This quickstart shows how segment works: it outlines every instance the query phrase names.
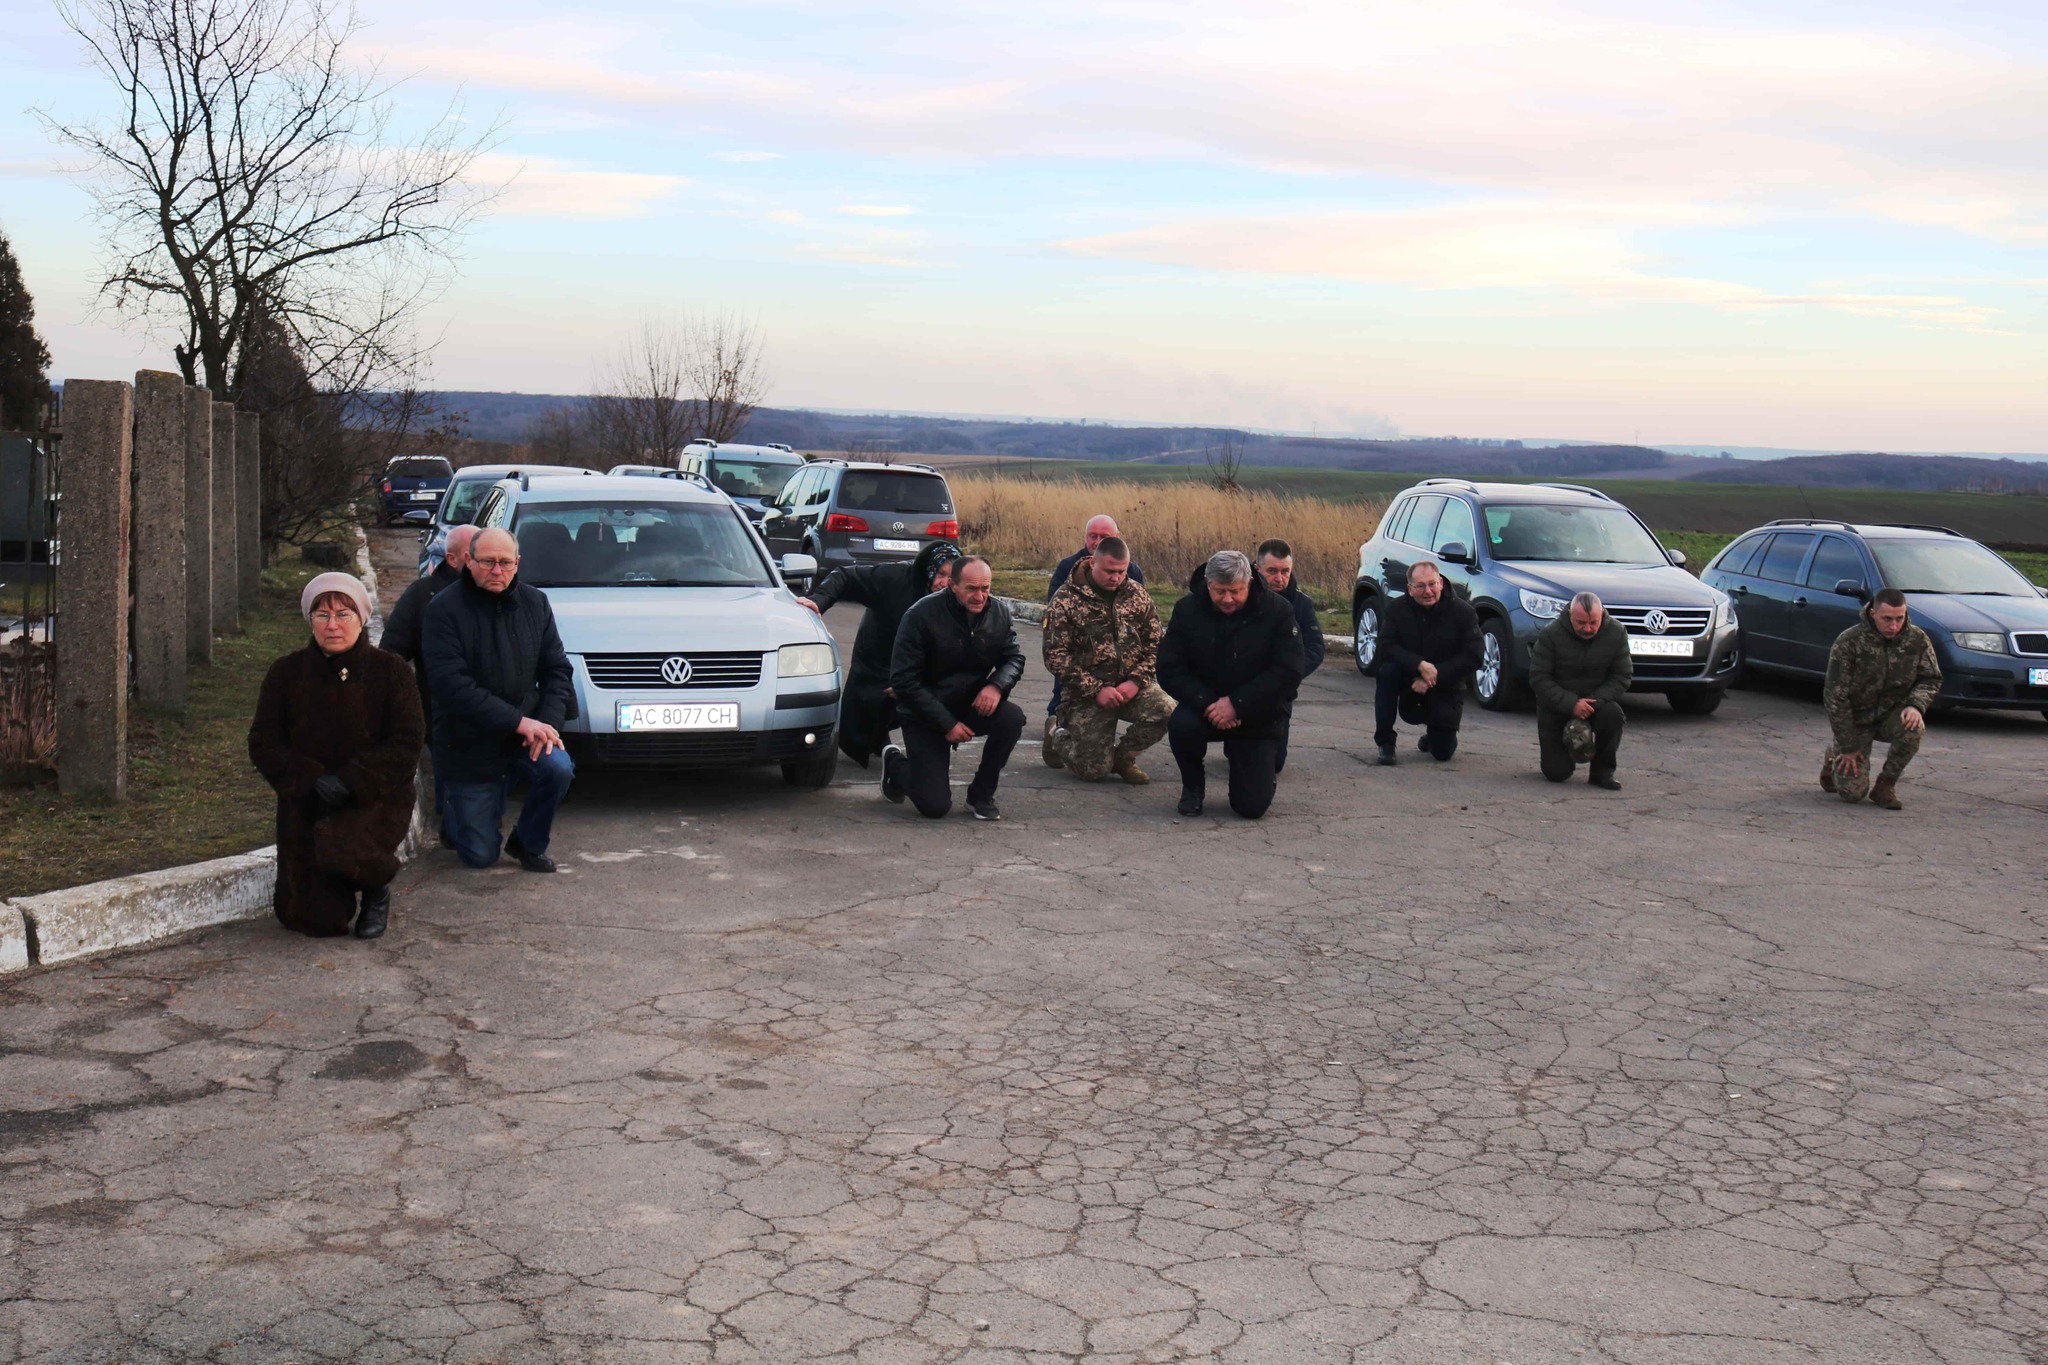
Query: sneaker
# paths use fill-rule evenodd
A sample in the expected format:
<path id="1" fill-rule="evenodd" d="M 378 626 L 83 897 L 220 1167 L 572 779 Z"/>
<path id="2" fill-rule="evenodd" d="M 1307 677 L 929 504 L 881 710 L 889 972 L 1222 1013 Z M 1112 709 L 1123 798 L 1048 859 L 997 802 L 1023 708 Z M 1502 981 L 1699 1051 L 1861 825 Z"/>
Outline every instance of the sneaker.
<path id="1" fill-rule="evenodd" d="M 1589 774 L 1589 783 L 1609 791 L 1621 791 L 1621 784 L 1612 772 L 1596 772 Z"/>
<path id="2" fill-rule="evenodd" d="M 907 763 L 907 751 L 900 745 L 891 743 L 885 746 L 881 758 L 880 790 L 885 799 L 899 804 L 905 799 L 906 793 L 902 785 L 897 764 Z"/>
<path id="3" fill-rule="evenodd" d="M 1196 817 L 1203 812 L 1204 794 L 1184 789 L 1177 806 L 1177 813 L 1184 817 Z"/>
<path id="4" fill-rule="evenodd" d="M 966 803 L 974 818 L 978 820 L 996 822 L 1002 819 L 999 808 L 993 799 L 977 799 L 970 797 Z"/>
<path id="5" fill-rule="evenodd" d="M 1397 766 L 1399 762 L 1394 745 L 1387 744 L 1378 746 L 1377 766 Z"/>
<path id="6" fill-rule="evenodd" d="M 506 841 L 505 852 L 517 860 L 523 869 L 535 873 L 555 873 L 558 869 L 555 860 L 545 853 L 531 853 L 527 851 L 514 832 Z"/>
<path id="7" fill-rule="evenodd" d="M 1058 727 L 1056 715 L 1047 715 L 1043 729 L 1042 757 L 1047 767 L 1054 769 L 1063 769 L 1065 765 L 1060 752 L 1060 747 L 1064 740 L 1064 731 Z"/>

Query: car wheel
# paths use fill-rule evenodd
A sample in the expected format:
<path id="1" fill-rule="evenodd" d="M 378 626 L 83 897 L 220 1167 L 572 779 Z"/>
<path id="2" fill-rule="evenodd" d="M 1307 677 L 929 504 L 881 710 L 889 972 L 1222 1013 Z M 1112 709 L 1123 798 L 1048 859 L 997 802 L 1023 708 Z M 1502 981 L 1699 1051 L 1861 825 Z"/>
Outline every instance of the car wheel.
<path id="1" fill-rule="evenodd" d="M 1522 705 L 1526 694 L 1526 686 L 1512 674 L 1512 637 L 1507 622 L 1495 616 L 1482 622 L 1482 659 L 1473 679 L 1475 695 L 1484 709 L 1495 711 L 1511 711 Z"/>
<path id="2" fill-rule="evenodd" d="M 1377 599 L 1368 598 L 1358 607 L 1354 623 L 1354 661 L 1360 673 L 1369 677 L 1376 676 L 1378 668 L 1378 641 L 1380 626 L 1380 605 Z"/>
<path id="3" fill-rule="evenodd" d="M 835 773 L 839 752 L 836 743 L 826 745 L 822 751 L 799 759 L 783 762 L 780 767 L 786 784 L 802 789 L 821 789 L 829 785 Z"/>
<path id="4" fill-rule="evenodd" d="M 1725 699 L 1725 689 L 1715 689 L 1666 693 L 1667 700 L 1675 713 L 1682 715 L 1703 716 L 1713 713 Z"/>

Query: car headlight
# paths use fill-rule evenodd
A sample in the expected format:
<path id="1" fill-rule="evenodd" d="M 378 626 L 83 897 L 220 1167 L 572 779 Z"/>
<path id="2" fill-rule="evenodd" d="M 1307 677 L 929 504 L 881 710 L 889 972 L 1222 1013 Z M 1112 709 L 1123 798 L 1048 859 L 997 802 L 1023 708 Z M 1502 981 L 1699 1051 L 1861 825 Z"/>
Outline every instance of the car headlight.
<path id="1" fill-rule="evenodd" d="M 1710 629 L 1717 630 L 1731 623 L 1734 615 L 1732 600 L 1723 597 L 1716 602 Z"/>
<path id="2" fill-rule="evenodd" d="M 2001 634 L 1993 632 L 1959 632 L 1951 632 L 1954 641 L 1959 647 L 1979 652 L 1995 654 L 2003 654 L 2007 652 L 2005 639 Z"/>
<path id="3" fill-rule="evenodd" d="M 829 644 L 812 643 L 783 646 L 778 653 L 777 676 L 784 678 L 829 674 L 836 669 L 836 658 L 833 648 Z"/>
<path id="4" fill-rule="evenodd" d="M 1519 596 L 1522 609 L 1531 616 L 1541 619 L 1551 619 L 1560 615 L 1569 604 L 1566 599 L 1520 590 Z"/>

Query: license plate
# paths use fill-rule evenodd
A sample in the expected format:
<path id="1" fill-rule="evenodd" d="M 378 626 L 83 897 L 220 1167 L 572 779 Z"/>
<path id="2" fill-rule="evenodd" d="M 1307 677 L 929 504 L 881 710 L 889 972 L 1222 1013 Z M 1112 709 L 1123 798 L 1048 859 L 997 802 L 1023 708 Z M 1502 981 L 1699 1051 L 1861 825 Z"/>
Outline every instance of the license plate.
<path id="1" fill-rule="evenodd" d="M 428 501 L 433 500 L 440 495 L 430 491 L 415 492 L 410 495 L 413 500 L 418 501 Z"/>
<path id="2" fill-rule="evenodd" d="M 876 538 L 871 542 L 876 550 L 893 551 L 916 552 L 921 548 L 918 540 L 911 540 Z"/>
<path id="3" fill-rule="evenodd" d="M 1677 657 L 1691 658 L 1693 652 L 1693 641 L 1689 639 L 1678 639 L 1630 636 L 1629 642 L 1631 654 L 1636 656 Z"/>
<path id="4" fill-rule="evenodd" d="M 2029 668 L 2029 686 L 2048 686 L 2048 668 Z"/>
<path id="5" fill-rule="evenodd" d="M 656 703 L 650 704 L 620 703 L 617 707 L 617 728 L 620 732 L 722 730 L 737 730 L 740 722 L 739 703 Z"/>

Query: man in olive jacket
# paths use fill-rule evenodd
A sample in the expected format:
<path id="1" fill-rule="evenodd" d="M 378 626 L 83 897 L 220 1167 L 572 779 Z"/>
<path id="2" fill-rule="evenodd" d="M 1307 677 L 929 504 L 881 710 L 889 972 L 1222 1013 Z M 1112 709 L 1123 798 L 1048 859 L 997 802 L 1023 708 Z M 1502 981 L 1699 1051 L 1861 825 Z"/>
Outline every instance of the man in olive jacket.
<path id="1" fill-rule="evenodd" d="M 1570 778 L 1575 766 L 1572 748 L 1566 736 L 1567 726 L 1576 720 L 1589 727 L 1594 740 L 1588 781 L 1610 791 L 1621 789 L 1614 771 L 1626 718 L 1619 703 L 1633 681 L 1633 664 L 1626 628 L 1606 614 L 1598 596 L 1582 592 L 1572 599 L 1568 611 L 1540 632 L 1532 645 L 1529 677 L 1536 699 L 1541 770 L 1547 779 L 1557 783 Z"/>
<path id="2" fill-rule="evenodd" d="M 1094 553 L 1077 561 L 1066 585 L 1054 597 L 1043 621 L 1043 659 L 1066 695 L 1052 739 L 1046 745 L 1044 758 L 1050 768 L 1068 767 L 1086 781 L 1100 781 L 1113 771 L 1129 785 L 1144 785 L 1151 779 L 1137 764 L 1137 756 L 1164 737 L 1174 704 L 1156 681 L 1156 657 L 1163 630 L 1154 603 L 1143 586 L 1130 578 L 1129 546 L 1117 536 L 1102 537 Z M 1128 726 L 1121 740 L 1116 733 L 1119 721 Z"/>
<path id="3" fill-rule="evenodd" d="M 1894 788 L 1908 763 L 1917 753 L 1925 730 L 1925 716 L 1943 681 L 1934 647 L 1924 631 L 1908 622 L 1908 604 L 1903 592 L 1890 588 L 1879 591 L 1862 612 L 1860 622 L 1838 636 L 1831 650 L 1823 695 L 1833 735 L 1822 764 L 1821 786 L 1853 804 L 1867 793 L 1874 804 L 1891 811 L 1904 808 Z M 1869 766 L 1874 741 L 1888 743 L 1887 759 L 1873 786 Z"/>
<path id="4" fill-rule="evenodd" d="M 882 793 L 899 803 L 907 794 L 921 815 L 942 818 L 951 809 L 950 748 L 980 735 L 987 741 L 978 770 L 967 790 L 967 805 L 977 820 L 1000 820 L 995 795 L 1001 772 L 1021 735 L 1026 720 L 1020 708 L 1006 698 L 1022 676 L 1025 660 L 1007 605 L 991 595 L 992 570 L 986 558 L 970 555 L 955 562 L 952 587 L 919 600 L 904 614 L 892 655 L 890 678 L 905 742 L 883 749 Z"/>

